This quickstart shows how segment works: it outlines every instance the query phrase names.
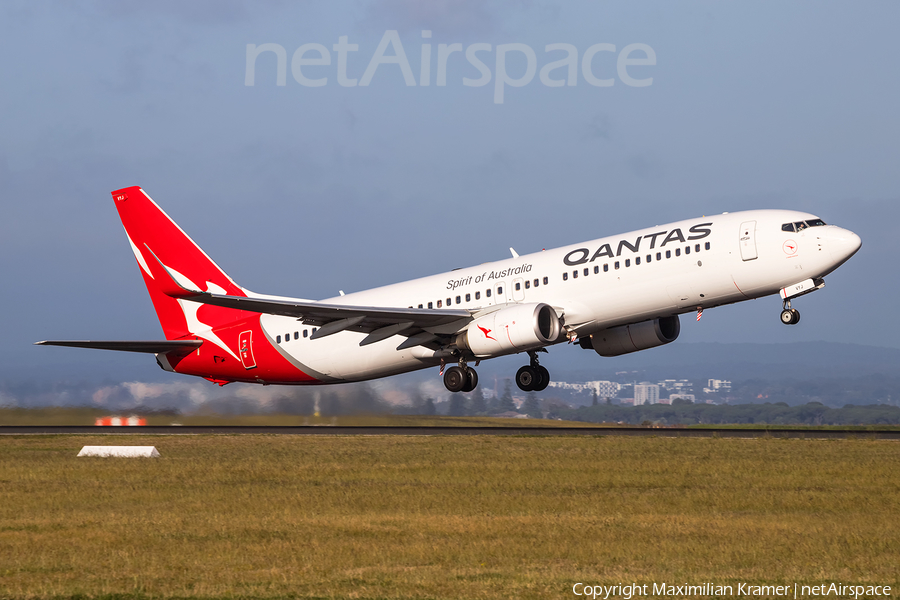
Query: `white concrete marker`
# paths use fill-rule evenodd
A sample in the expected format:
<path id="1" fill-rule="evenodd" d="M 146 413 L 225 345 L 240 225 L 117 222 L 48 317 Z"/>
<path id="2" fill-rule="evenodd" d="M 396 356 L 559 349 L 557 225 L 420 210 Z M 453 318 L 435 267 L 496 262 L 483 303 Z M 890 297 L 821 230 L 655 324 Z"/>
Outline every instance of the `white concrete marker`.
<path id="1" fill-rule="evenodd" d="M 77 456 L 80 457 L 86 456 L 105 457 L 144 457 L 148 458 L 157 457 L 161 457 L 155 446 L 84 446 Z"/>

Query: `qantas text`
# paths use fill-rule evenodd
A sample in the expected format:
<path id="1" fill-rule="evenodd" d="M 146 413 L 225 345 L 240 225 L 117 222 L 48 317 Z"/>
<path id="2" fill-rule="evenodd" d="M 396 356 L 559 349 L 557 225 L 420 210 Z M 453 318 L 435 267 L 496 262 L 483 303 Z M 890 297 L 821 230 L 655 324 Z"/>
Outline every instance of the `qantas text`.
<path id="1" fill-rule="evenodd" d="M 616 245 L 615 254 L 613 250 L 613 245 L 607 243 L 602 245 L 592 253 L 588 248 L 579 248 L 571 251 L 565 255 L 563 261 L 566 265 L 573 266 L 591 262 L 601 257 L 615 258 L 621 255 L 625 248 L 634 253 L 640 252 L 642 241 L 646 242 L 644 246 L 645 250 L 657 248 L 657 240 L 662 239 L 658 246 L 662 247 L 671 242 L 682 243 L 702 239 L 711 234 L 710 223 L 702 223 L 691 227 L 687 230 L 690 235 L 686 237 L 680 228 L 637 237 L 633 243 L 628 240 L 620 240 Z"/>

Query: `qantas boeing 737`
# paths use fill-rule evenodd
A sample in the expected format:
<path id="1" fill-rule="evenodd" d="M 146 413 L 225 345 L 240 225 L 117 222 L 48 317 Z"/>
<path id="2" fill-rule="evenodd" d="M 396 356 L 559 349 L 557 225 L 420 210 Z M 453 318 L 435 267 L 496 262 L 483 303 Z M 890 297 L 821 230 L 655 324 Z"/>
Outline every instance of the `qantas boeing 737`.
<path id="1" fill-rule="evenodd" d="M 823 278 L 849 259 L 862 246 L 858 235 L 806 213 L 786 210 L 756 210 L 692 219 L 523 256 L 495 262 L 318 301 L 256 294 L 238 285 L 203 252 L 139 186 L 111 192 L 166 338 L 160 341 L 43 341 L 38 344 L 152 353 L 164 370 L 203 377 L 222 386 L 233 381 L 266 384 L 329 384 L 368 380 L 440 365 L 445 386 L 451 392 L 472 391 L 479 380 L 470 363 L 514 353 L 527 353 L 530 363 L 517 370 L 516 383 L 524 391 L 545 389 L 551 379 L 547 369 L 539 364 L 538 353 L 555 344 L 570 342 L 609 357 L 672 343 L 680 333 L 679 315 L 779 293 L 782 299 L 781 322 L 795 325 L 801 317 L 790 301 L 825 286 Z"/>

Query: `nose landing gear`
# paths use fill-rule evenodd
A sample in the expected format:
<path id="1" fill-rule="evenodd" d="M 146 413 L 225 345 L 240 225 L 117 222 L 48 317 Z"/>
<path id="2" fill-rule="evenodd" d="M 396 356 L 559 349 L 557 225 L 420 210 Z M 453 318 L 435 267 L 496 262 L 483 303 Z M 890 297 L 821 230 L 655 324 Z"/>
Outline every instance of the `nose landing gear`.
<path id="1" fill-rule="evenodd" d="M 544 367 L 540 365 L 535 351 L 527 351 L 531 360 L 530 365 L 524 366 L 519 369 L 516 375 L 516 385 L 523 391 L 542 391 L 549 385 L 550 379 L 549 371 Z"/>
<path id="2" fill-rule="evenodd" d="M 789 299 L 785 299 L 783 303 L 783 310 L 780 316 L 782 323 L 786 325 L 793 325 L 799 323 L 800 319 L 800 314 L 798 310 L 791 308 L 791 302 Z"/>

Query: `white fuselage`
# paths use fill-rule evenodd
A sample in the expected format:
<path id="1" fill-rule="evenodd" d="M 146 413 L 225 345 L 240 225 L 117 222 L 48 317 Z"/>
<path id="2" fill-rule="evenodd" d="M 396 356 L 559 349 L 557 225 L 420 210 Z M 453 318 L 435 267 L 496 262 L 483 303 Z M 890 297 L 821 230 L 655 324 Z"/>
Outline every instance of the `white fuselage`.
<path id="1" fill-rule="evenodd" d="M 487 312 L 512 303 L 547 303 L 563 318 L 566 329 L 581 337 L 605 329 L 769 295 L 798 282 L 823 277 L 849 258 L 859 247 L 859 237 L 843 228 L 827 225 L 809 227 L 801 231 L 785 231 L 782 225 L 817 219 L 811 214 L 782 210 L 754 210 L 687 220 L 471 267 L 323 300 L 330 304 L 395 307 L 464 309 Z M 291 362 L 323 382 L 373 379 L 438 364 L 435 351 L 422 346 L 396 350 L 406 338 L 398 335 L 370 345 L 358 345 L 366 334 L 347 330 L 318 340 L 309 339 L 312 329 L 293 318 L 265 314 L 261 320 L 263 330 L 274 347 Z"/>

